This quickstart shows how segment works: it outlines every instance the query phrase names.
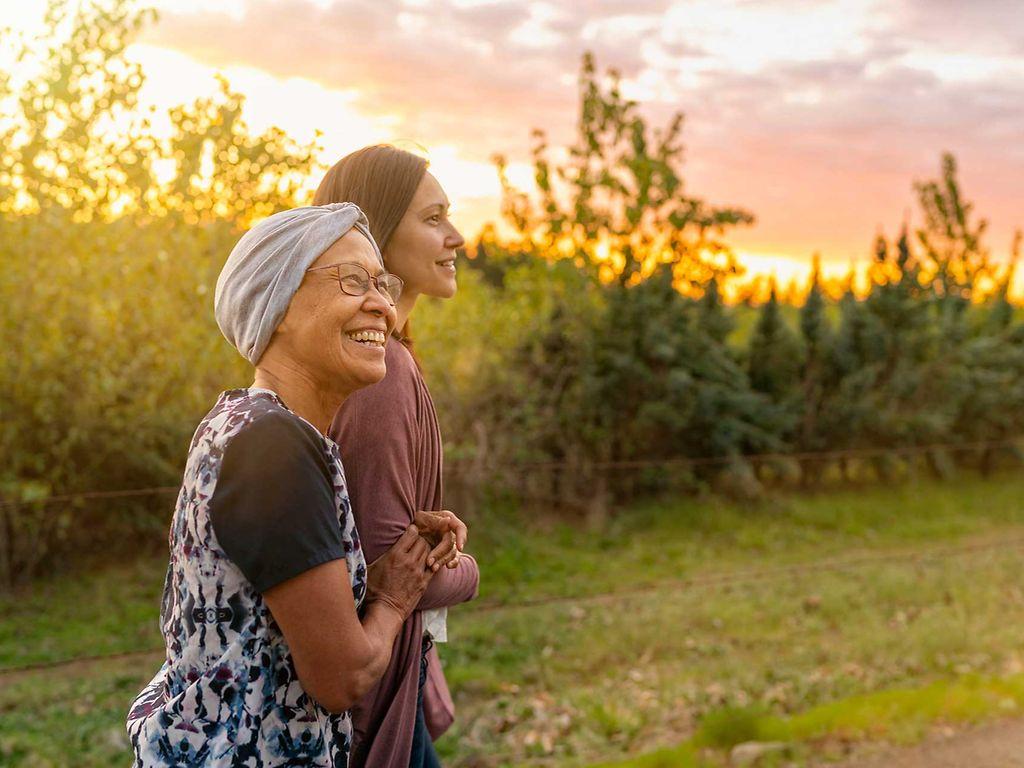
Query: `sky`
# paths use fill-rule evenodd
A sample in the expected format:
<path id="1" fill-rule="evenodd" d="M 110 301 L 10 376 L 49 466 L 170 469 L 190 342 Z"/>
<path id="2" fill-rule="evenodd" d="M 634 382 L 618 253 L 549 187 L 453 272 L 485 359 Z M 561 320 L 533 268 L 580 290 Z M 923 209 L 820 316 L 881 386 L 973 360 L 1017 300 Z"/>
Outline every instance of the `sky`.
<path id="1" fill-rule="evenodd" d="M 1014 229 L 1024 223 L 1024 2 L 1017 0 L 577 0 L 571 3 L 500 0 L 157 0 L 160 19 L 127 51 L 148 73 L 142 100 L 163 108 L 215 91 L 214 74 L 222 71 L 247 98 L 248 120 L 257 129 L 276 124 L 301 140 L 320 130 L 326 164 L 361 146 L 382 141 L 423 147 L 453 203 L 453 217 L 469 237 L 499 217 L 499 188 L 491 157 L 500 152 L 511 160 L 513 181 L 526 184 L 531 129 L 546 129 L 553 146 L 572 142 L 577 112 L 576 85 L 582 53 L 593 51 L 599 68 L 621 71 L 625 95 L 638 100 L 652 126 L 664 125 L 675 111 L 685 112 L 686 180 L 689 192 L 713 203 L 752 210 L 758 221 L 727 238 L 750 273 L 775 273 L 783 282 L 807 271 L 813 253 L 820 252 L 826 272 L 839 273 L 868 258 L 877 232 L 894 235 L 905 218 L 918 221 L 912 182 L 937 177 L 941 152 L 952 151 L 959 160 L 962 189 L 991 224 L 988 242 L 997 260 L 1006 258 Z M 43 0 L 0 0 L 0 22 L 29 30 L 40 22 Z"/>

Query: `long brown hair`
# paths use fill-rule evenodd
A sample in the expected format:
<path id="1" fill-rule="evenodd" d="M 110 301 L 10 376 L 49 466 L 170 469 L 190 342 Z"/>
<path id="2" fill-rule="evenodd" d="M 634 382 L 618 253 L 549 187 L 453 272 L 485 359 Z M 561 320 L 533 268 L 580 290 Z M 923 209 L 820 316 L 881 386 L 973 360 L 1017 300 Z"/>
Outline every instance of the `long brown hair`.
<path id="1" fill-rule="evenodd" d="M 382 144 L 366 147 L 345 156 L 330 168 L 317 188 L 313 201 L 314 205 L 342 202 L 353 202 L 361 208 L 368 218 L 371 232 L 383 255 L 388 242 L 408 208 L 416 191 L 426 173 L 428 161 L 417 155 L 390 145 Z M 411 349 L 410 326 L 408 320 L 397 336 Z"/>

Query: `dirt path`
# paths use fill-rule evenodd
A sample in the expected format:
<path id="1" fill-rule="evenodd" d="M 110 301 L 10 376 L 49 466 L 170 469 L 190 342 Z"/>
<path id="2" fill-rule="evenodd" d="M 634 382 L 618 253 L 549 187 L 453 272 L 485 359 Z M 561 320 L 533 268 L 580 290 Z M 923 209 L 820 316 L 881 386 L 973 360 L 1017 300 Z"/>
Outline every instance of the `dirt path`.
<path id="1" fill-rule="evenodd" d="M 1024 718 L 997 722 L 958 732 L 936 733 L 917 746 L 909 748 L 892 748 L 863 755 L 844 762 L 833 768 L 1024 768 Z"/>

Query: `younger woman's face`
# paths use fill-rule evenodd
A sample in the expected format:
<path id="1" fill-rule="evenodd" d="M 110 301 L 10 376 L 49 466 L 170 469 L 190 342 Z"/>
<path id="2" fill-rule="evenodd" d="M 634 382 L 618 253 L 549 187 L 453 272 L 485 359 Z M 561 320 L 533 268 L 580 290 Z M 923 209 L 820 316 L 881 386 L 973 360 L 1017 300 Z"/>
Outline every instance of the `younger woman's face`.
<path id="1" fill-rule="evenodd" d="M 406 212 L 388 241 L 384 254 L 388 271 L 399 276 L 404 282 L 403 299 L 410 300 L 421 294 L 441 298 L 450 298 L 456 292 L 456 250 L 466 242 L 448 218 L 449 200 L 435 177 L 427 171 L 420 183 Z"/>

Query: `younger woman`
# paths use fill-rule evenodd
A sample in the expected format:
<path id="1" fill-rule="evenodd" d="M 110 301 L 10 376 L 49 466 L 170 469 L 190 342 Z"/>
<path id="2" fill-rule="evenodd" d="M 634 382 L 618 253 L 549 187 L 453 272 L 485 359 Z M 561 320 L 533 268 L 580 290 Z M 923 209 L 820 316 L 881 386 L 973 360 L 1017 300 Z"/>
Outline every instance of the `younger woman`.
<path id="1" fill-rule="evenodd" d="M 384 380 L 351 396 L 335 417 L 330 434 L 339 445 L 346 470 L 356 524 L 369 562 L 387 551 L 415 519 L 418 511 L 442 509 L 442 448 L 435 408 L 412 351 L 409 317 L 420 295 L 448 298 L 456 293 L 456 251 L 465 241 L 448 218 L 449 200 L 421 157 L 390 146 L 370 146 L 347 156 L 330 169 L 316 192 L 315 205 L 349 200 L 364 209 L 388 270 L 405 284 L 396 306 L 398 329 L 386 346 L 387 373 Z M 353 765 L 374 768 L 401 768 L 439 765 L 430 738 L 439 736 L 453 722 L 453 708 L 432 640 L 444 640 L 446 607 L 475 598 L 480 575 L 472 557 L 463 554 L 452 567 L 437 571 L 415 611 L 404 624 L 383 679 L 353 710 L 355 732 Z"/>

